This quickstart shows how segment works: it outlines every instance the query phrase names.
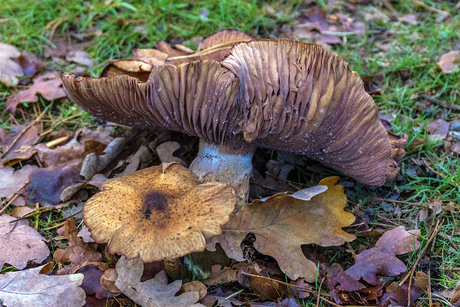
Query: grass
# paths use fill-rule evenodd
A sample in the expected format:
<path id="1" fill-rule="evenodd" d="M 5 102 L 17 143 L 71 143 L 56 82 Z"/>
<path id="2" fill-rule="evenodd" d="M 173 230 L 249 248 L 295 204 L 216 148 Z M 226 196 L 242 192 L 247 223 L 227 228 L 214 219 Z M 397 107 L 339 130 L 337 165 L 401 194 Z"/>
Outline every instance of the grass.
<path id="1" fill-rule="evenodd" d="M 365 35 L 346 35 L 346 45 L 332 45 L 332 49 L 345 58 L 353 69 L 363 76 L 382 76 L 382 82 L 375 81 L 382 90 L 382 95 L 374 96 L 381 113 L 394 119 L 392 125 L 394 132 L 409 135 L 405 158 L 401 163 L 401 177 L 379 189 L 373 189 L 359 184 L 348 191 L 349 200 L 354 203 L 362 202 L 373 215 L 384 214 L 394 222 L 404 224 L 411 228 L 418 227 L 422 232 L 422 240 L 426 243 L 433 223 L 417 220 L 421 210 L 429 206 L 436 196 L 444 202 L 460 203 L 460 166 L 458 154 L 448 156 L 443 147 L 443 142 L 429 140 L 425 128 L 437 117 L 447 121 L 460 119 L 460 113 L 434 105 L 428 110 L 420 106 L 422 100 L 417 94 L 424 93 L 450 104 L 460 105 L 460 73 L 442 74 L 436 63 L 442 54 L 460 48 L 460 18 L 452 3 L 425 1 L 428 5 L 451 13 L 452 17 L 446 22 L 437 20 L 438 14 L 416 5 L 410 0 L 391 2 L 399 15 L 421 14 L 420 24 L 392 21 L 388 18 L 365 20 L 365 15 L 382 9 L 374 3 L 366 6 L 357 6 L 357 12 L 349 13 L 354 20 L 364 21 L 367 31 Z M 95 60 L 95 65 L 87 69 L 87 73 L 95 76 L 102 70 L 105 62 L 114 58 L 130 57 L 134 49 L 152 47 L 158 40 L 166 40 L 170 43 L 180 43 L 195 49 L 194 38 L 208 36 L 222 29 L 236 29 L 257 37 L 271 37 L 274 29 L 283 25 L 291 25 L 306 6 L 305 1 L 256 1 L 232 0 L 214 1 L 210 0 L 182 1 L 167 0 L 149 1 L 96 0 L 88 1 L 73 0 L 65 1 L 51 0 L 10 0 L 0 2 L 0 41 L 14 45 L 19 49 L 34 53 L 43 59 L 45 45 L 51 45 L 50 39 L 86 34 L 91 35 L 86 49 Z M 448 211 L 443 211 L 435 218 L 445 221 L 439 233 L 451 236 L 451 240 L 438 236 L 431 251 L 441 269 L 435 283 L 451 290 L 460 276 L 450 269 L 460 266 L 460 248 L 451 251 L 450 247 L 460 245 L 458 216 Z M 49 120 L 44 127 L 51 127 L 63 119 L 72 118 L 53 129 L 76 129 L 94 121 L 71 102 L 53 104 L 46 115 Z M 377 195 L 386 199 L 395 191 L 399 191 L 401 200 L 418 204 L 418 206 L 401 205 L 401 215 L 387 214 L 380 208 L 372 204 L 372 198 Z M 0 84 L 0 111 L 4 111 L 6 98 L 15 90 Z M 75 68 L 74 64 L 62 64 L 49 61 L 46 68 L 69 71 Z M 7 113 L 0 113 L 0 128 L 8 128 L 12 123 Z M 431 168 L 425 165 L 415 166 L 420 172 L 415 176 L 407 170 L 415 165 L 413 159 L 424 160 Z M 326 1 L 316 1 L 318 5 L 330 13 L 338 13 L 337 9 L 328 6 Z M 372 240 L 361 239 L 351 243 L 355 251 L 361 244 L 373 244 Z M 414 264 L 419 254 L 415 252 L 407 257 L 408 267 Z M 47 228 L 56 220 L 40 220 L 40 228 Z M 42 110 L 50 103 L 40 98 L 37 109 Z M 387 50 L 380 49 L 377 44 L 390 44 Z M 316 299 L 304 302 L 305 306 L 316 304 Z M 22 123 L 24 119 L 17 113 L 17 120 Z M 12 269 L 3 267 L 2 273 Z M 296 178 L 303 178 L 299 171 Z M 413 147 L 419 140 L 424 141 Z M 53 33 L 53 25 L 57 25 Z"/>

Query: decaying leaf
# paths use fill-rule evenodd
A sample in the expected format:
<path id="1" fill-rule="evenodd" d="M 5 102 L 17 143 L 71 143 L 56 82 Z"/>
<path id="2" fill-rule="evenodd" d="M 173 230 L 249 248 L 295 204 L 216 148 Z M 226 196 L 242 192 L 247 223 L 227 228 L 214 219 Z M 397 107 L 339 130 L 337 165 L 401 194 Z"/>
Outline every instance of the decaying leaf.
<path id="1" fill-rule="evenodd" d="M 223 269 L 221 265 L 212 265 L 212 273 L 211 277 L 203 281 L 204 284 L 208 286 L 216 285 L 222 283 L 228 283 L 232 282 L 237 281 L 237 274 L 240 269 L 249 265 L 243 262 L 238 262 L 229 267 L 224 267 Z"/>
<path id="2" fill-rule="evenodd" d="M 49 101 L 61 98 L 66 97 L 66 95 L 61 87 L 62 83 L 59 73 L 55 72 L 48 72 L 44 74 L 35 78 L 33 86 L 32 86 L 26 90 L 21 91 L 8 97 L 6 103 L 6 110 L 11 112 L 15 112 L 18 104 L 25 102 L 37 102 L 38 100 L 37 94 L 39 93 L 44 98 Z"/>
<path id="3" fill-rule="evenodd" d="M 46 239 L 42 237 L 39 233 L 29 226 L 27 220 L 21 220 L 11 223 L 10 222 L 17 219 L 5 214 L 0 216 L 0 270 L 6 262 L 19 270 L 25 269 L 27 261 L 31 260 L 39 264 L 49 256 L 49 249 L 45 243 Z"/>
<path id="4" fill-rule="evenodd" d="M 32 306 L 37 307 L 59 306 L 64 307 L 80 307 L 85 305 L 85 292 L 79 287 L 83 280 L 83 274 L 76 274 L 60 276 L 50 276 L 38 273 L 44 266 L 34 268 L 17 272 L 10 272 L 0 275 L 0 304 L 10 307 L 28 307 Z"/>
<path id="5" fill-rule="evenodd" d="M 373 285 L 378 284 L 378 279 L 377 275 L 392 276 L 396 276 L 403 272 L 407 269 L 404 263 L 395 256 L 402 255 L 417 250 L 420 246 L 420 242 L 417 241 L 417 236 L 420 236 L 420 231 L 416 230 L 406 231 L 403 225 L 394 229 L 385 232 L 377 242 L 375 247 L 364 251 L 357 255 L 356 262 L 353 266 L 346 270 L 345 273 L 357 281 L 361 278 L 365 281 Z"/>
<path id="6" fill-rule="evenodd" d="M 458 302 L 460 299 L 460 280 L 456 285 L 454 289 L 450 291 L 443 292 L 442 295 L 443 297 L 448 298 L 449 298 L 451 303 L 453 304 Z"/>
<path id="7" fill-rule="evenodd" d="M 323 246 L 335 246 L 354 240 L 354 236 L 345 232 L 341 228 L 350 225 L 354 220 L 354 215 L 343 210 L 346 204 L 346 198 L 341 185 L 335 185 L 339 177 L 331 177 L 323 180 L 318 184 L 327 186 L 327 191 L 312 197 L 310 201 L 297 199 L 283 193 L 277 194 L 263 201 L 256 200 L 250 205 L 243 207 L 241 211 L 232 217 L 229 222 L 222 227 L 223 233 L 212 240 L 220 243 L 229 257 L 241 261 L 242 257 L 240 244 L 248 233 L 254 233 L 256 237 L 254 247 L 263 254 L 270 255 L 276 259 L 282 271 L 290 278 L 294 280 L 300 277 L 304 278 L 308 281 L 314 281 L 317 269 L 315 264 L 304 256 L 301 249 L 301 245 L 314 243 Z M 211 244 L 207 249 L 213 249 Z"/>
<path id="8" fill-rule="evenodd" d="M 69 52 L 66 56 L 66 60 L 72 62 L 73 62 L 87 66 L 92 66 L 94 62 L 94 61 L 87 52 L 80 50 L 76 50 L 78 51 L 73 51 Z"/>
<path id="9" fill-rule="evenodd" d="M 140 282 L 144 266 L 141 260 L 137 258 L 127 260 L 123 255 L 117 263 L 116 268 L 118 276 L 115 285 L 124 294 L 143 307 L 172 307 L 205 306 L 198 303 L 199 295 L 199 291 L 186 292 L 178 296 L 174 296 L 180 290 L 182 282 L 178 280 L 170 284 L 167 283 L 167 276 L 165 271 L 160 272 L 152 279 L 142 282 Z"/>
<path id="10" fill-rule="evenodd" d="M 0 199 L 3 197 L 9 197 L 16 192 L 27 183 L 30 173 L 39 167 L 30 165 L 27 165 L 21 169 L 14 172 L 13 168 L 7 167 L 0 169 Z M 16 201 L 12 204 L 16 206 L 25 204 L 24 200 L 21 196 L 21 202 Z M 19 191 L 19 193 L 23 193 L 23 191 Z"/>
<path id="11" fill-rule="evenodd" d="M 432 141 L 437 141 L 444 140 L 446 137 L 449 130 L 449 123 L 441 119 L 437 119 L 427 125 L 427 132 L 430 134 L 429 139 Z"/>
<path id="12" fill-rule="evenodd" d="M 104 272 L 104 273 L 100 279 L 101 286 L 111 294 L 115 296 L 119 295 L 121 292 L 115 285 L 118 275 L 115 269 L 109 269 L 105 271 Z"/>
<path id="13" fill-rule="evenodd" d="M 180 148 L 180 144 L 176 142 L 169 141 L 161 144 L 155 149 L 161 161 L 161 162 L 166 163 L 175 162 L 187 168 L 187 164 L 181 159 L 173 156 L 173 153 Z"/>
<path id="14" fill-rule="evenodd" d="M 437 62 L 444 74 L 445 73 L 451 73 L 455 71 L 459 68 L 460 62 L 460 52 L 458 51 L 451 51 L 447 53 L 442 55 L 439 62 Z"/>
<path id="15" fill-rule="evenodd" d="M 11 59 L 20 56 L 20 52 L 14 46 L 4 43 L 0 43 L 0 81 L 7 85 L 18 85 L 18 77 L 23 76 L 23 71 L 20 65 Z"/>
<path id="16" fill-rule="evenodd" d="M 16 164 L 20 161 L 29 159 L 36 151 L 33 146 L 39 139 L 38 132 L 38 127 L 36 126 L 31 127 L 26 131 L 15 141 L 15 140 L 27 127 L 27 125 L 12 125 L 10 132 L 6 136 L 4 141 L 0 140 L 0 147 L 5 154 L 0 154 L 1 160 L 3 166 L 11 166 Z"/>
<path id="17" fill-rule="evenodd" d="M 410 291 L 411 292 L 410 299 L 410 303 L 408 303 L 408 287 L 409 281 L 406 282 L 401 286 L 396 282 L 391 283 L 386 289 L 387 293 L 389 297 L 389 303 L 393 306 L 413 306 L 416 300 L 425 293 L 428 288 L 430 282 L 427 275 L 422 272 L 416 272 L 415 280 L 412 284 Z M 387 304 L 383 306 L 387 306 Z"/>

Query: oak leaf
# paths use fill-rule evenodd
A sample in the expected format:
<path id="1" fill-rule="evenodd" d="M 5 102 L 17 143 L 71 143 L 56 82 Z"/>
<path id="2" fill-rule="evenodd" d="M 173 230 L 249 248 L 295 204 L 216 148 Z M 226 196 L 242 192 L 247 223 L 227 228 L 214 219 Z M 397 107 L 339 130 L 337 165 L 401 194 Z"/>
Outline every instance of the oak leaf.
<path id="1" fill-rule="evenodd" d="M 16 192 L 27 183 L 29 174 L 39 167 L 30 165 L 26 165 L 25 167 L 19 170 L 15 171 L 10 167 L 5 167 L 0 170 L 0 199 L 3 197 L 8 197 L 12 195 L 12 194 Z M 16 206 L 25 204 L 23 198 L 21 203 L 14 201 L 12 204 Z M 20 190 L 19 193 L 23 193 Z"/>
<path id="2" fill-rule="evenodd" d="M 240 244 L 249 232 L 255 234 L 256 239 L 254 246 L 260 253 L 274 257 L 277 261 L 282 271 L 290 278 L 295 280 L 301 277 L 311 282 L 315 279 L 317 269 L 315 264 L 306 258 L 302 252 L 301 245 L 314 243 L 323 246 L 336 246 L 354 240 L 354 236 L 345 232 L 341 228 L 350 225 L 354 220 L 354 215 L 343 210 L 347 201 L 341 185 L 335 185 L 339 177 L 329 177 L 321 181 L 319 185 L 327 186 L 327 190 L 321 193 L 321 189 L 314 187 L 315 193 L 301 192 L 296 194 L 303 194 L 303 200 L 281 193 L 277 194 L 263 201 L 256 200 L 250 205 L 243 207 L 241 211 L 230 218 L 229 222 L 222 226 L 223 233 L 211 239 L 211 243 L 208 247 L 212 249 L 212 243 L 220 243 L 229 257 L 242 261 L 242 256 Z M 306 200 L 309 193 L 311 200 Z"/>
<path id="3" fill-rule="evenodd" d="M 85 305 L 85 292 L 79 286 L 83 280 L 83 274 L 76 274 L 61 276 L 50 276 L 39 273 L 44 266 L 16 272 L 10 272 L 0 275 L 0 305 L 4 305 L 10 307 L 30 307 L 28 306 L 41 307 L 57 306 L 64 307 L 79 307 Z"/>
<path id="4" fill-rule="evenodd" d="M 365 281 L 373 285 L 378 284 L 378 279 L 377 275 L 392 276 L 396 276 L 407 270 L 406 265 L 395 256 L 415 251 L 420 247 L 420 242 L 417 241 L 417 236 L 420 236 L 420 231 L 416 230 L 406 231 L 402 225 L 396 228 L 385 232 L 377 242 L 375 247 L 365 250 L 357 255 L 355 264 L 344 272 L 357 281 L 361 278 Z"/>
<path id="5" fill-rule="evenodd" d="M 455 71 L 459 68 L 460 64 L 460 52 L 458 51 L 451 51 L 447 53 L 442 55 L 439 62 L 437 62 L 437 63 L 443 72 L 444 73 L 451 73 Z"/>
<path id="6" fill-rule="evenodd" d="M 155 278 L 142 282 L 141 281 L 144 266 L 141 260 L 138 258 L 127 260 L 123 255 L 117 263 L 116 268 L 118 277 L 115 283 L 116 287 L 124 294 L 137 303 L 144 307 L 186 307 L 190 306 L 199 307 L 205 306 L 199 303 L 195 304 L 199 299 L 199 291 L 185 292 L 178 296 L 175 296 L 181 288 L 182 283 L 179 279 L 170 284 L 167 283 L 167 276 L 165 271 L 162 271 L 155 276 Z"/>
<path id="7" fill-rule="evenodd" d="M 33 146 L 39 139 L 38 130 L 37 126 L 30 127 L 27 131 L 23 132 L 27 127 L 27 125 L 12 125 L 9 133 L 5 134 L 5 139 L 0 141 L 0 148 L 3 152 L 7 151 L 6 155 L 4 154 L 0 154 L 1 159 L 3 166 L 11 166 L 17 163 L 22 160 L 28 160 L 31 156 L 37 152 Z M 17 141 L 13 144 L 14 140 L 22 133 L 23 133 Z"/>
<path id="8" fill-rule="evenodd" d="M 8 215 L 0 215 L 0 270 L 6 262 L 19 270 L 25 269 L 28 260 L 32 260 L 37 263 L 40 263 L 48 257 L 49 253 L 49 249 L 45 243 L 46 239 L 28 225 L 28 220 L 21 220 L 12 223 L 10 222 L 16 219 Z"/>

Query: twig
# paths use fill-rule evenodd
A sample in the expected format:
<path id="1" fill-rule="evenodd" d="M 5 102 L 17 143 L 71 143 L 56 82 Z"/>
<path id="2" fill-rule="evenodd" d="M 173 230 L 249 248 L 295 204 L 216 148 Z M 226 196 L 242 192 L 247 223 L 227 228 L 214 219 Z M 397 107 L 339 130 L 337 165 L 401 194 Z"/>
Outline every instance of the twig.
<path id="1" fill-rule="evenodd" d="M 2 157 L 6 156 L 6 155 L 8 152 L 23 135 L 42 118 L 45 113 L 48 109 L 48 107 L 46 107 L 44 111 L 34 120 L 22 131 L 16 137 L 4 152 L 2 156 Z"/>
<path id="2" fill-rule="evenodd" d="M 35 229 L 38 233 L 39 219 L 39 215 L 40 214 L 36 215 Z M 40 205 L 38 202 L 35 204 L 35 208 L 38 209 Z"/>
<path id="3" fill-rule="evenodd" d="M 28 180 L 28 181 L 11 195 L 5 199 L 9 202 L 0 210 L 0 214 L 11 204 L 19 197 L 19 191 L 20 191 L 29 184 L 30 184 L 30 180 Z"/>
<path id="4" fill-rule="evenodd" d="M 320 284 L 318 288 L 317 296 L 317 300 L 316 307 L 319 307 L 319 303 L 321 298 L 321 288 L 324 281 L 324 277 L 323 277 Z"/>
<path id="5" fill-rule="evenodd" d="M 428 288 L 427 290 L 428 294 L 429 306 L 432 307 L 433 305 L 432 299 L 431 286 L 431 276 L 430 267 L 428 267 L 428 273 L 427 271 L 428 279 Z"/>
<path id="6" fill-rule="evenodd" d="M 219 306 L 221 306 L 222 303 L 231 298 L 234 297 L 242 292 L 243 292 L 244 289 L 242 289 L 230 295 L 216 305 L 216 307 Z"/>
<path id="7" fill-rule="evenodd" d="M 256 275 L 250 273 L 244 272 L 240 272 L 244 275 L 245 275 L 258 278 L 270 280 L 270 281 L 285 285 L 289 287 L 297 288 L 303 291 L 308 292 L 315 294 L 316 294 L 316 291 L 314 290 L 306 289 L 295 285 L 277 280 L 267 277 Z M 326 294 L 322 294 L 326 296 L 330 296 L 332 295 Z"/>
<path id="8" fill-rule="evenodd" d="M 4 207 L 0 210 L 0 214 L 3 213 L 4 210 L 9 207 L 10 204 L 14 202 L 14 199 L 15 201 L 18 196 L 19 198 L 19 194 L 16 194 Z"/>
<path id="9" fill-rule="evenodd" d="M 378 198 L 374 197 L 373 200 L 389 202 L 405 204 L 411 205 L 418 206 L 426 207 L 427 206 L 420 203 L 415 203 L 404 201 L 395 200 L 389 199 Z"/>
<path id="10" fill-rule="evenodd" d="M 419 262 L 422 256 L 426 250 L 430 243 L 434 238 L 438 232 L 443 223 L 443 220 L 440 224 L 440 221 L 438 220 L 434 229 L 427 243 L 420 254 L 412 268 L 410 274 L 406 275 L 406 279 L 405 277 L 399 284 L 401 286 L 405 281 L 408 276 L 411 276 L 409 277 L 408 292 L 408 305 L 410 305 L 411 290 L 411 286 L 414 273 Z"/>
<path id="11" fill-rule="evenodd" d="M 437 9 L 428 5 L 421 1 L 417 0 L 412 0 L 413 3 L 417 5 L 421 6 L 428 10 L 438 13 L 446 17 L 449 17 L 450 15 L 450 13 Z"/>
<path id="12" fill-rule="evenodd" d="M 426 161 L 426 160 L 423 159 L 423 161 L 427 167 L 431 171 L 435 173 L 440 176 L 445 178 L 449 176 L 447 175 L 437 171 L 430 166 Z M 459 188 L 460 188 L 460 184 L 459 186 L 452 178 L 448 180 L 450 180 L 451 184 L 452 183 Z"/>
<path id="13" fill-rule="evenodd" d="M 419 96 L 424 98 L 430 102 L 431 102 L 440 106 L 444 108 L 451 109 L 455 110 L 460 111 L 460 106 L 449 104 L 435 98 L 429 96 L 425 94 L 420 94 Z"/>
<path id="14" fill-rule="evenodd" d="M 353 248 L 350 243 L 351 242 L 347 242 L 347 245 L 353 258 L 355 262 L 357 261 L 357 257 L 355 252 Z"/>

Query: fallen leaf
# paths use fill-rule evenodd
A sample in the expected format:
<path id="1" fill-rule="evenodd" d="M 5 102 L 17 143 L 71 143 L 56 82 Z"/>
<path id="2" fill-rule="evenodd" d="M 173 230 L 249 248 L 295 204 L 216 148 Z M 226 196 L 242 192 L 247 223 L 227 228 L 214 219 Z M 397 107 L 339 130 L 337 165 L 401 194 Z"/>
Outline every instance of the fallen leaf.
<path id="1" fill-rule="evenodd" d="M 241 306 L 244 304 L 234 298 L 234 292 L 230 291 L 226 292 L 223 292 L 221 288 L 216 288 L 218 289 L 213 290 L 211 294 L 207 294 L 201 301 L 201 303 L 207 306 L 217 306 L 228 307 Z"/>
<path id="2" fill-rule="evenodd" d="M 182 282 L 179 280 L 169 284 L 167 282 L 167 275 L 165 271 L 162 271 L 155 276 L 155 278 L 142 282 L 140 282 L 144 266 L 141 260 L 137 258 L 127 260 L 123 255 L 116 264 L 116 269 L 118 276 L 115 284 L 120 291 L 134 301 L 144 307 L 168 307 L 205 306 L 198 303 L 199 295 L 199 291 L 186 292 L 178 296 L 174 296 L 180 290 Z"/>
<path id="3" fill-rule="evenodd" d="M 46 239 L 28 225 L 30 223 L 26 220 L 22 220 L 12 223 L 9 222 L 17 219 L 5 214 L 0 216 L 0 270 L 6 262 L 7 263 L 15 267 L 16 269 L 21 270 L 25 268 L 29 259 L 39 264 L 49 256 L 49 250 L 46 244 Z"/>
<path id="4" fill-rule="evenodd" d="M 87 66 L 92 66 L 94 62 L 94 58 L 93 60 L 88 53 L 84 51 L 79 50 L 77 51 L 73 51 L 69 52 L 66 56 L 66 60 L 70 62 L 75 62 L 75 63 Z"/>
<path id="5" fill-rule="evenodd" d="M 22 168 L 16 171 L 15 172 L 13 168 L 7 167 L 0 169 L 0 198 L 4 197 L 8 197 L 20 189 L 28 180 L 29 175 L 35 170 L 39 167 L 30 165 L 27 165 Z M 23 193 L 20 190 L 19 193 Z"/>
<path id="6" fill-rule="evenodd" d="M 323 246 L 336 246 L 354 240 L 354 236 L 345 232 L 341 228 L 350 225 L 354 220 L 354 215 L 343 210 L 347 201 L 341 185 L 335 185 L 339 177 L 329 177 L 321 181 L 318 185 L 324 185 L 328 187 L 327 191 L 315 196 L 309 201 L 297 199 L 283 193 L 276 194 L 264 201 L 256 200 L 250 205 L 243 207 L 241 211 L 230 218 L 229 222 L 222 226 L 223 233 L 212 240 L 207 248 L 212 250 L 212 243 L 219 242 L 230 258 L 236 257 L 239 262 L 242 257 L 240 244 L 248 233 L 254 233 L 256 238 L 254 246 L 260 253 L 274 257 L 277 261 L 282 271 L 290 278 L 295 280 L 301 277 L 309 281 L 314 281 L 317 270 L 316 265 L 305 257 L 302 252 L 301 245 L 314 243 Z"/>
<path id="7" fill-rule="evenodd" d="M 180 294 L 188 292 L 197 291 L 199 294 L 199 300 L 201 300 L 207 293 L 207 289 L 205 285 L 199 281 L 195 280 L 182 285 L 180 289 L 176 294 L 176 296 L 180 295 Z"/>
<path id="8" fill-rule="evenodd" d="M 430 134 L 429 139 L 432 141 L 436 141 L 445 140 L 449 131 L 449 123 L 441 119 L 437 119 L 427 125 L 427 132 Z"/>
<path id="9" fill-rule="evenodd" d="M 223 269 L 221 265 L 212 265 L 212 273 L 211 277 L 203 281 L 204 284 L 208 286 L 216 285 L 222 283 L 228 283 L 237 281 L 237 274 L 240 269 L 247 266 L 249 265 L 243 262 L 242 262 L 238 262 L 229 267 L 224 267 Z"/>
<path id="10" fill-rule="evenodd" d="M 63 84 L 59 73 L 55 72 L 48 72 L 39 76 L 34 79 L 34 83 L 31 87 L 26 90 L 21 91 L 8 97 L 6 103 L 6 111 L 15 112 L 18 105 L 24 102 L 37 102 L 38 98 L 37 94 L 41 94 L 42 97 L 49 101 L 62 98 L 66 96 L 62 87 L 59 87 Z"/>
<path id="11" fill-rule="evenodd" d="M 422 272 L 417 272 L 415 277 L 415 281 L 413 282 L 410 290 L 411 294 L 410 299 L 410 303 L 407 302 L 408 296 L 408 281 L 401 286 L 396 282 L 391 283 L 386 289 L 389 296 L 389 300 L 391 305 L 396 306 L 412 306 L 418 298 L 424 294 L 428 288 L 429 284 L 429 280 L 427 275 Z"/>
<path id="12" fill-rule="evenodd" d="M 37 58 L 35 54 L 28 52 L 23 51 L 20 56 L 15 59 L 15 63 L 16 62 L 21 66 L 24 75 L 33 75 L 41 68 L 46 64 L 41 60 Z M 22 84 L 24 80 L 21 80 Z"/>
<path id="13" fill-rule="evenodd" d="M 443 297 L 451 299 L 450 301 L 453 305 L 454 304 L 460 300 L 460 281 L 458 281 L 454 289 L 450 291 L 443 292 L 442 295 Z"/>
<path id="14" fill-rule="evenodd" d="M 416 25 L 421 23 L 421 22 L 417 20 L 417 15 L 415 14 L 409 14 L 404 16 L 398 17 L 398 19 L 400 22 L 404 22 Z"/>
<path id="15" fill-rule="evenodd" d="M 0 43 L 0 81 L 7 85 L 18 85 L 18 77 L 23 77 L 23 71 L 20 65 L 11 59 L 20 56 L 20 52 L 14 46 L 4 43 Z"/>
<path id="16" fill-rule="evenodd" d="M 78 233 L 78 237 L 81 237 L 83 241 L 83 242 L 87 243 L 91 243 L 95 242 L 92 238 L 88 228 L 84 225 L 81 231 Z"/>
<path id="17" fill-rule="evenodd" d="M 27 131 L 23 133 L 17 141 L 13 144 L 13 142 L 27 127 L 27 125 L 12 125 L 9 133 L 7 133 L 4 141 L 0 141 L 0 147 L 4 153 L 8 149 L 6 155 L 0 153 L 1 160 L 3 166 L 11 166 L 16 164 L 20 161 L 29 159 L 37 151 L 33 146 L 39 139 L 38 130 L 37 126 L 30 127 Z M 12 144 L 14 145 L 10 148 L 10 147 Z"/>
<path id="18" fill-rule="evenodd" d="M 460 52 L 458 51 L 451 51 L 447 53 L 442 55 L 439 62 L 437 62 L 443 73 L 451 73 L 455 71 L 459 68 L 460 60 Z"/>
<path id="19" fill-rule="evenodd" d="M 180 148 L 180 144 L 176 142 L 169 141 L 164 143 L 163 143 L 156 147 L 156 151 L 162 163 L 168 163 L 175 162 L 187 168 L 187 164 L 181 159 L 173 156 L 173 153 Z"/>
<path id="20" fill-rule="evenodd" d="M 102 287 L 101 283 L 101 279 L 103 275 L 103 270 L 99 269 L 96 265 L 92 264 L 88 264 L 79 269 L 74 273 L 80 273 L 84 275 L 84 279 L 81 285 L 81 287 L 87 295 L 95 294 L 96 299 L 101 299 L 106 298 L 110 296 L 108 291 Z M 62 273 L 58 275 L 63 275 Z"/>
<path id="21" fill-rule="evenodd" d="M 59 306 L 64 307 L 79 307 L 85 305 L 85 292 L 79 287 L 83 280 L 83 274 L 75 274 L 62 276 L 38 274 L 44 266 L 34 268 L 17 272 L 10 272 L 0 275 L 0 302 L 9 307 L 28 307 L 32 306 L 37 307 Z"/>
<path id="22" fill-rule="evenodd" d="M 119 295 L 121 292 L 115 285 L 118 275 L 115 269 L 109 269 L 105 271 L 104 272 L 104 273 L 100 279 L 101 286 L 111 294 L 115 296 Z"/>
<path id="23" fill-rule="evenodd" d="M 406 265 L 395 256 L 412 252 L 420 247 L 420 242 L 417 241 L 417 236 L 420 236 L 420 230 L 405 231 L 404 226 L 400 226 L 384 233 L 377 242 L 375 247 L 362 251 L 356 258 L 356 263 L 344 272 L 357 281 L 361 278 L 365 281 L 373 285 L 378 284 L 378 279 L 377 275 L 390 276 L 396 276 L 407 270 Z"/>

